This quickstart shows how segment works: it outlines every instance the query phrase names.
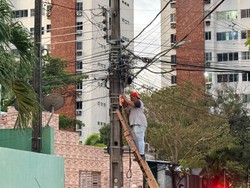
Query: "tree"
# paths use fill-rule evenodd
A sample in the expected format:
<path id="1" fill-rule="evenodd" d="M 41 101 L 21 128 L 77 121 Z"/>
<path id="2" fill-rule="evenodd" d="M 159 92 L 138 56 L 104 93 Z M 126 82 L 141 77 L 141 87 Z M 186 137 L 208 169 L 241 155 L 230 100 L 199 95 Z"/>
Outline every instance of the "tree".
<path id="1" fill-rule="evenodd" d="M 66 71 L 67 66 L 67 62 L 65 60 L 47 55 L 43 57 L 44 64 L 43 67 L 43 91 L 44 95 L 57 91 L 56 92 L 63 94 L 64 94 L 68 92 L 68 86 L 72 84 L 75 85 L 80 82 L 82 82 L 82 80 L 87 78 L 87 76 L 83 75 L 73 75 L 68 71 Z M 68 93 L 68 95 L 75 96 L 74 94 L 70 93 Z"/>
<path id="2" fill-rule="evenodd" d="M 97 133 L 95 133 L 91 135 L 86 139 L 85 144 L 86 145 L 94 146 L 101 147 L 105 147 L 105 144 L 101 143 L 100 140 L 100 135 Z"/>
<path id="3" fill-rule="evenodd" d="M 247 111 L 239 96 L 233 92 L 230 88 L 226 91 L 227 95 L 220 95 L 215 99 L 210 96 L 205 96 L 201 90 L 191 85 L 176 86 L 178 87 L 167 88 L 148 95 L 143 98 L 147 110 L 147 114 L 149 125 L 146 138 L 150 144 L 154 146 L 163 159 L 170 160 L 174 162 L 178 162 L 187 167 L 194 167 L 203 168 L 203 175 L 209 177 L 216 177 L 223 181 L 223 173 L 227 173 L 231 182 L 236 187 L 245 182 L 248 168 L 250 155 L 249 150 L 249 132 L 246 130 L 250 124 Z M 204 96 L 201 97 L 201 92 Z"/>
<path id="4" fill-rule="evenodd" d="M 211 114 L 206 103 L 204 103 L 202 98 L 196 94 L 198 89 L 194 89 L 194 86 L 188 85 L 179 86 L 170 88 L 166 88 L 143 98 L 147 111 L 147 116 L 149 124 L 146 137 L 151 145 L 155 147 L 162 159 L 169 160 L 177 163 L 181 162 L 189 167 L 205 167 L 206 164 L 205 157 L 208 152 L 229 146 L 231 142 L 231 138 L 229 134 L 229 126 L 225 118 Z"/>
<path id="5" fill-rule="evenodd" d="M 29 32 L 18 22 L 12 22 L 12 11 L 9 5 L 6 0 L 2 0 L 0 4 L 0 83 L 6 92 L 6 96 L 15 96 L 16 102 L 19 108 L 17 121 L 16 122 L 15 127 L 22 128 L 28 126 L 33 116 L 35 119 L 38 114 L 38 103 L 37 99 L 36 94 L 31 86 L 28 82 L 30 79 L 27 74 L 22 75 L 25 72 L 31 72 L 33 69 L 35 64 L 34 57 L 35 57 L 34 44 L 30 37 Z M 12 54 L 13 48 L 19 54 L 18 59 Z"/>
<path id="6" fill-rule="evenodd" d="M 108 146 L 110 139 L 110 125 L 108 124 L 99 129 L 100 133 L 100 142 L 106 145 L 107 146 Z"/>

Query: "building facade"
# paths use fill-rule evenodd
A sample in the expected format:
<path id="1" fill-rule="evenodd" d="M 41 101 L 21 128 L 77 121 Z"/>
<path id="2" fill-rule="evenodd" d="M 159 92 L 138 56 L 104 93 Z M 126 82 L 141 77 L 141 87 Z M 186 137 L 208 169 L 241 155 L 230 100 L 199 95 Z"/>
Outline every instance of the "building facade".
<path id="1" fill-rule="evenodd" d="M 198 84 L 204 84 L 204 27 L 202 21 L 204 13 L 204 1 L 192 1 L 174 0 L 170 2 L 162 0 L 161 2 L 162 8 L 166 7 L 163 12 L 161 20 L 162 24 L 161 32 L 162 34 L 162 51 L 166 52 L 164 56 L 161 58 L 162 62 L 162 67 L 166 67 L 166 69 L 170 73 L 163 75 L 162 80 L 162 86 L 165 87 L 183 83 L 188 80 Z"/>
<path id="2" fill-rule="evenodd" d="M 111 0 L 68 0 L 70 1 L 56 0 L 52 1 L 48 0 L 43 2 L 42 29 L 42 48 L 49 52 L 52 57 L 60 58 L 67 61 L 67 70 L 73 75 L 78 74 L 82 74 L 87 77 L 83 81 L 75 86 L 69 86 L 68 91 L 65 95 L 65 105 L 56 112 L 65 115 L 71 118 L 81 120 L 85 126 L 75 128 L 81 133 L 80 141 L 84 142 L 87 137 L 94 133 L 99 133 L 99 129 L 103 126 L 109 124 L 110 120 L 109 115 L 109 99 L 108 78 L 109 56 L 109 50 L 110 18 L 113 11 L 109 9 Z M 19 0 L 11 0 L 13 7 L 13 18 L 22 22 L 24 26 L 28 28 L 33 35 L 34 31 L 34 1 L 29 0 L 24 2 Z M 120 0 L 121 16 L 121 41 L 125 44 L 133 38 L 133 0 Z M 132 46 L 129 50 L 133 50 Z"/>
<path id="3" fill-rule="evenodd" d="M 162 51 L 169 47 L 171 40 L 175 43 L 182 41 L 189 41 L 191 44 L 186 44 L 176 49 L 176 55 L 173 49 L 161 59 L 168 62 L 161 65 L 163 67 L 168 66 L 168 70 L 173 70 L 170 74 L 166 75 L 169 79 L 161 79 L 165 86 L 170 86 L 176 83 L 181 84 L 182 82 L 191 81 L 194 83 L 204 85 L 207 91 L 214 96 L 218 96 L 218 94 L 226 94 L 228 87 L 233 89 L 236 93 L 241 94 L 243 102 L 249 102 L 250 97 L 249 82 L 249 65 L 250 56 L 249 50 L 245 43 L 250 34 L 249 30 L 250 18 L 250 2 L 246 0 L 230 0 L 222 2 L 217 0 L 190 1 L 172 0 L 162 15 Z M 166 1 L 162 0 L 162 8 L 166 5 Z M 170 28 L 174 26 L 175 30 Z M 171 80 L 171 83 L 166 82 Z M 167 23 L 164 22 L 169 19 Z M 167 42 L 169 45 L 165 45 Z"/>

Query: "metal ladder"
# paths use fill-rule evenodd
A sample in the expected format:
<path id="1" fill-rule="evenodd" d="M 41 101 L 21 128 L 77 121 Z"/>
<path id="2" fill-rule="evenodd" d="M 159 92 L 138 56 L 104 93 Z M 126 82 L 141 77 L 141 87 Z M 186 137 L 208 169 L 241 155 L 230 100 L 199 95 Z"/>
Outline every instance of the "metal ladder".
<path id="1" fill-rule="evenodd" d="M 146 161 L 142 159 L 132 135 L 131 132 L 130 128 L 125 121 L 119 109 L 116 109 L 116 112 L 121 123 L 124 131 L 123 133 L 131 149 L 134 154 L 134 155 L 137 160 L 141 170 L 150 188 L 159 188 L 159 186 Z"/>

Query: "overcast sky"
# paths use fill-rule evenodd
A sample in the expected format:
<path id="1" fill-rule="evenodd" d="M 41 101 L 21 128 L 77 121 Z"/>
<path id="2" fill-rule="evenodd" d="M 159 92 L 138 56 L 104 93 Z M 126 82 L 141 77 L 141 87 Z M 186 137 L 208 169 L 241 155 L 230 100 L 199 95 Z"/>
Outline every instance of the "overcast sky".
<path id="1" fill-rule="evenodd" d="M 152 24 L 149 28 L 145 30 L 139 38 L 135 40 L 135 44 L 134 48 L 135 54 L 136 54 L 142 57 L 152 57 L 156 54 L 160 52 L 160 35 L 161 37 L 160 30 L 160 14 L 158 18 L 158 19 L 152 23 Z M 134 31 L 135 29 L 134 36 L 135 36 L 147 26 L 155 17 L 159 12 L 160 10 L 160 0 L 154 0 L 156 1 L 148 0 L 135 0 L 134 3 L 134 10 L 135 8 L 134 17 Z M 143 85 L 148 85 L 146 86 L 151 87 L 154 89 L 159 89 L 161 76 L 159 74 L 157 75 L 145 70 L 140 73 L 135 81 L 140 84 Z M 149 68 L 156 70 L 157 71 L 161 71 L 154 65 Z M 144 66 L 144 63 L 142 63 L 141 66 Z"/>
<path id="2" fill-rule="evenodd" d="M 142 29 L 146 27 L 146 25 L 150 23 L 154 18 L 160 10 L 160 0 L 154 0 L 156 1 L 148 0 L 135 0 L 134 3 L 134 10 L 135 8 L 134 17 L 134 24 L 135 22 L 134 30 L 135 28 L 134 36 L 136 36 Z M 143 34 L 135 41 L 140 43 L 135 43 L 135 51 L 138 52 L 138 51 L 142 54 L 152 53 L 156 53 L 157 49 L 159 52 L 160 32 L 160 15 L 159 18 L 146 30 L 143 33 Z M 148 44 L 153 43 L 152 46 Z"/>

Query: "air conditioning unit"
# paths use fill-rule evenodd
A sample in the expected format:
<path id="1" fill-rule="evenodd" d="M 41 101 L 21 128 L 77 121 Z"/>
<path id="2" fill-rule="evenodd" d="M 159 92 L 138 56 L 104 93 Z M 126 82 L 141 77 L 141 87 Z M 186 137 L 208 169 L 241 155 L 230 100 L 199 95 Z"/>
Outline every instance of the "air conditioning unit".
<path id="1" fill-rule="evenodd" d="M 176 0 L 172 0 L 170 3 L 171 8 L 176 8 Z"/>
<path id="2" fill-rule="evenodd" d="M 206 84 L 206 88 L 207 90 L 212 88 L 212 84 L 210 83 L 208 84 Z"/>
<path id="3" fill-rule="evenodd" d="M 77 17 L 81 17 L 83 15 L 82 11 L 76 11 L 76 15 Z"/>
<path id="4" fill-rule="evenodd" d="M 77 36 L 82 36 L 82 30 L 77 30 L 76 33 Z"/>
<path id="5" fill-rule="evenodd" d="M 210 20 L 206 20 L 205 23 L 206 26 L 210 26 L 211 23 Z"/>
<path id="6" fill-rule="evenodd" d="M 206 68 L 211 67 L 211 62 L 206 62 L 205 65 Z"/>
<path id="7" fill-rule="evenodd" d="M 176 28 L 176 23 L 174 22 L 171 23 L 171 28 L 174 29 Z"/>
<path id="8" fill-rule="evenodd" d="M 76 94 L 78 97 L 82 95 L 82 91 L 76 91 Z"/>
<path id="9" fill-rule="evenodd" d="M 76 75 L 81 75 L 82 73 L 82 71 L 76 71 Z"/>
<path id="10" fill-rule="evenodd" d="M 82 115 L 82 111 L 76 111 L 76 116 L 78 116 Z"/>
<path id="11" fill-rule="evenodd" d="M 204 0 L 205 5 L 206 4 L 210 4 L 211 2 L 211 0 Z"/>

